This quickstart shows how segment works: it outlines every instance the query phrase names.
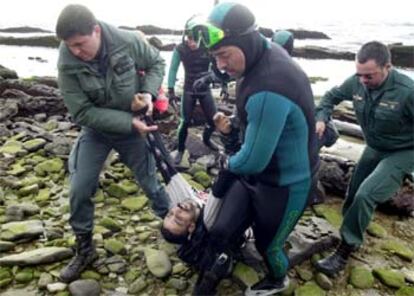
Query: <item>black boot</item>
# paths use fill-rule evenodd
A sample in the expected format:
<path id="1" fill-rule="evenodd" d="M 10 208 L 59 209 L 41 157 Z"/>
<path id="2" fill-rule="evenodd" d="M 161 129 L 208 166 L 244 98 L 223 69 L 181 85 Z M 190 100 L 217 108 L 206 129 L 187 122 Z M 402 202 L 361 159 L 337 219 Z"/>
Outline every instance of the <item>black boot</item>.
<path id="1" fill-rule="evenodd" d="M 214 131 L 214 127 L 209 127 L 211 126 L 207 125 L 204 130 L 203 133 L 203 143 L 209 148 L 213 151 L 218 151 L 219 149 L 217 145 L 211 141 L 211 136 Z"/>
<path id="2" fill-rule="evenodd" d="M 87 266 L 93 262 L 98 256 L 92 241 L 92 234 L 85 234 L 81 235 L 76 235 L 76 254 L 74 258 L 70 261 L 66 267 L 64 267 L 60 273 L 60 280 L 63 282 L 68 283 L 73 281 L 79 278 L 81 273 L 85 270 Z"/>
<path id="3" fill-rule="evenodd" d="M 319 271 L 331 277 L 335 275 L 340 271 L 344 269 L 348 260 L 348 259 L 351 254 L 356 248 L 353 246 L 349 245 L 343 241 L 341 243 L 335 252 L 326 258 L 320 260 L 315 263 L 315 268 Z"/>
<path id="4" fill-rule="evenodd" d="M 195 296 L 216 295 L 216 289 L 221 280 L 222 279 L 230 275 L 233 269 L 233 260 L 231 255 L 224 253 L 222 253 L 216 257 L 211 267 L 204 271 L 200 273 L 193 290 L 193 295 Z"/>
<path id="5" fill-rule="evenodd" d="M 273 295 L 277 293 L 281 292 L 285 290 L 289 287 L 289 279 L 287 276 L 281 277 L 283 278 L 275 279 L 276 278 L 269 276 L 267 276 L 246 290 L 244 295 L 247 296 L 262 296 Z"/>

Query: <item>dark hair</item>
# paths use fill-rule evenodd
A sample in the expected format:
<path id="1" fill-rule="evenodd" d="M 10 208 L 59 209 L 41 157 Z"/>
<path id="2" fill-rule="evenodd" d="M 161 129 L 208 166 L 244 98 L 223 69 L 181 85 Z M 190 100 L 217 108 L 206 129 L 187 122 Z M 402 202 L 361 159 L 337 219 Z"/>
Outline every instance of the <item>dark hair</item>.
<path id="1" fill-rule="evenodd" d="M 174 234 L 169 230 L 163 226 L 161 228 L 161 233 L 165 240 L 170 243 L 177 244 L 182 244 L 188 241 L 188 237 L 189 233 L 187 232 L 186 232 L 183 234 Z"/>
<path id="2" fill-rule="evenodd" d="M 59 39 L 66 40 L 76 35 L 90 35 L 97 24 L 97 20 L 91 11 L 86 7 L 82 5 L 72 4 L 65 7 L 60 14 L 56 26 L 56 34 Z"/>
<path id="3" fill-rule="evenodd" d="M 391 54 L 387 46 L 377 41 L 370 41 L 372 42 L 365 43 L 360 49 L 357 54 L 357 62 L 363 64 L 370 60 L 374 60 L 379 67 L 383 67 L 386 65 L 391 62 Z"/>

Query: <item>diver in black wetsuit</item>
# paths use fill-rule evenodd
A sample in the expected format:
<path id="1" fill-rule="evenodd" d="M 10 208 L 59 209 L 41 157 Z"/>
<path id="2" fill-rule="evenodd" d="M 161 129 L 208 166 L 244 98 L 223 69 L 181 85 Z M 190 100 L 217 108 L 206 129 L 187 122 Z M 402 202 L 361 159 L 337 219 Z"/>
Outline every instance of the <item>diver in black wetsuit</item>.
<path id="1" fill-rule="evenodd" d="M 178 164 L 181 162 L 185 148 L 185 144 L 188 133 L 188 128 L 191 122 L 193 110 L 198 99 L 206 118 L 207 123 L 203 133 L 203 141 L 205 145 L 214 151 L 218 150 L 217 146 L 210 140 L 212 134 L 215 128 L 212 118 L 216 112 L 216 108 L 209 85 L 207 84 L 194 90 L 193 85 L 196 80 L 206 75 L 209 70 L 211 61 L 205 49 L 198 47 L 191 34 L 191 30 L 197 23 L 197 17 L 191 17 L 186 24 L 182 43 L 177 46 L 174 50 L 169 70 L 168 81 L 168 94 L 170 99 L 175 97 L 175 92 L 174 90 L 177 72 L 181 61 L 183 63 L 185 72 L 185 77 L 183 93 L 181 104 L 181 120 L 178 129 L 178 153 L 175 158 L 175 163 Z"/>

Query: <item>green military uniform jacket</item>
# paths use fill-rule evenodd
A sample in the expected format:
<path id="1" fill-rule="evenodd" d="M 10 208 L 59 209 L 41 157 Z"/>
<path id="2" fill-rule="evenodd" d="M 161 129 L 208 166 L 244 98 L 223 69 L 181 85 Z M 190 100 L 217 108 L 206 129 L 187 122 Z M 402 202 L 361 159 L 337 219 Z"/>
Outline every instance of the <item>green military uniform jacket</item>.
<path id="1" fill-rule="evenodd" d="M 64 42 L 60 43 L 58 66 L 58 82 L 65 104 L 76 123 L 102 132 L 126 134 L 132 132 L 132 120 L 131 103 L 135 93 L 146 92 L 156 96 L 163 79 L 165 64 L 158 51 L 134 32 L 123 31 L 100 21 L 101 30 L 105 38 L 109 64 L 105 76 L 101 74 L 89 64 L 79 59 L 72 54 Z M 139 71 L 144 71 L 145 75 L 138 76 Z"/>
<path id="2" fill-rule="evenodd" d="M 351 76 L 340 86 L 334 88 L 325 94 L 316 110 L 316 120 L 327 122 L 332 113 L 334 106 L 345 100 L 352 100 L 357 119 L 363 131 L 367 145 L 376 150 L 385 152 L 406 149 L 414 149 L 414 81 L 407 76 L 393 69 L 391 69 L 387 78 L 380 88 L 372 90 L 367 89 L 364 85 L 359 82 L 359 78 L 355 75 Z"/>

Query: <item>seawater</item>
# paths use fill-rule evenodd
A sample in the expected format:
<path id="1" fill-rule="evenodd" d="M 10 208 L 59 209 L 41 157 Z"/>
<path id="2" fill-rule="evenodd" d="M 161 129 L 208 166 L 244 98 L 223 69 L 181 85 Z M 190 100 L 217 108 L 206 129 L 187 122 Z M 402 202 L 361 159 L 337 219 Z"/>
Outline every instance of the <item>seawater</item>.
<path id="1" fill-rule="evenodd" d="M 345 22 L 338 22 L 312 26 L 312 29 L 326 34 L 332 39 L 324 40 L 307 39 L 303 40 L 295 40 L 295 46 L 300 47 L 308 45 L 320 46 L 337 50 L 356 52 L 361 45 L 367 41 L 376 40 L 389 44 L 394 43 L 402 43 L 406 45 L 414 45 L 414 23 L 407 22 L 395 23 L 397 22 L 379 23 L 363 23 L 350 25 Z M 21 78 L 36 76 L 56 76 L 58 71 L 56 66 L 58 54 L 57 49 L 37 47 L 17 46 L 10 46 L 0 45 L 0 64 L 16 71 Z M 355 72 L 355 66 L 353 61 L 335 60 L 311 60 L 299 58 L 294 58 L 309 76 L 326 78 L 328 81 L 320 81 L 312 85 L 313 91 L 315 95 L 322 95 L 329 89 L 334 86 L 339 84 Z M 173 43 L 179 43 L 181 40 L 181 36 L 163 35 L 158 35 L 164 44 Z M 162 57 L 166 60 L 166 75 L 167 77 L 172 52 L 161 52 Z M 0 33 L 0 36 L 15 37 L 32 37 L 37 34 L 12 34 Z M 414 79 L 414 69 L 398 69 L 409 76 Z M 182 81 L 184 74 L 183 68 L 181 65 L 178 74 L 178 79 Z M 164 84 L 168 80 L 165 77 Z"/>

